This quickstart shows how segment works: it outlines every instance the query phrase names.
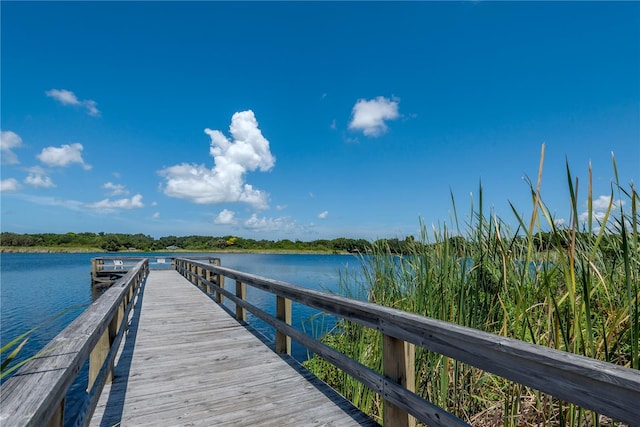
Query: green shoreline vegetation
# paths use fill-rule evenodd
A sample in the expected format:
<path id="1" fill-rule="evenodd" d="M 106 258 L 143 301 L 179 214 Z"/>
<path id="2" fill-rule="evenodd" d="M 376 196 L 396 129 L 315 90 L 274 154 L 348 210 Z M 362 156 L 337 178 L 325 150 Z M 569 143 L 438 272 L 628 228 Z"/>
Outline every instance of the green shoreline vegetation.
<path id="1" fill-rule="evenodd" d="M 640 198 L 632 182 L 628 189 L 620 184 L 614 159 L 610 202 L 604 214 L 595 212 L 592 190 L 592 173 L 589 167 L 586 216 L 578 207 L 578 183 L 566 165 L 571 217 L 567 224 L 558 225 L 541 198 L 540 189 L 544 151 L 543 146 L 537 183 L 528 182 L 533 206 L 531 216 L 527 218 L 511 205 L 517 226 L 514 231 L 497 213 L 484 210 L 481 186 L 478 200 L 472 201 L 466 224 L 459 222 L 455 200 L 452 194 L 452 227 L 443 226 L 429 230 L 421 221 L 419 238 L 409 236 L 404 239 L 382 239 L 372 242 L 342 238 L 309 242 L 251 240 L 232 236 L 216 237 L 198 236 L 153 238 L 141 235 L 79 233 L 24 235 L 1 232 L 1 251 L 159 251 L 192 252 L 361 253 L 362 274 L 343 273 L 340 277 L 340 292 L 344 295 L 457 324 L 605 361 L 634 369 L 640 369 L 640 219 L 638 213 Z M 613 421 L 592 412 L 438 354 L 418 349 L 416 355 L 416 393 L 475 426 L 536 426 L 540 425 L 591 426 L 617 425 Z M 382 373 L 382 339 L 380 333 L 340 319 L 333 330 L 321 338 L 324 342 L 364 365 Z M 311 371 L 378 421 L 382 421 L 382 403 L 378 395 L 315 354 L 305 364 Z"/>
<path id="2" fill-rule="evenodd" d="M 383 241 L 373 243 L 371 256 L 362 258 L 362 275 L 342 275 L 341 284 L 342 294 L 445 321 L 605 361 L 639 370 L 640 322 L 640 222 L 638 214 L 640 199 L 632 182 L 629 189 L 620 186 L 613 158 L 614 178 L 611 189 L 611 201 L 604 215 L 594 219 L 590 168 L 587 195 L 588 203 L 586 224 L 580 224 L 577 184 L 567 165 L 566 171 L 570 197 L 571 218 L 567 225 L 558 226 L 543 202 L 539 192 L 544 154 L 543 148 L 537 185 L 529 181 L 533 207 L 531 216 L 527 219 L 512 206 L 518 225 L 514 231 L 495 213 L 484 210 L 481 189 L 478 200 L 472 202 L 467 224 L 459 224 L 453 194 L 452 229 L 445 226 L 430 231 L 421 222 L 421 236 L 399 256 Z M 438 354 L 419 349 L 416 353 L 416 393 L 475 426 L 536 426 L 543 425 L 584 426 L 619 425 L 610 419 Z M 382 373 L 382 340 L 380 332 L 340 319 L 333 331 L 322 338 L 324 342 L 364 365 Z M 383 406 L 379 396 L 319 357 L 314 356 L 304 365 L 375 419 L 381 422 Z"/>
<path id="3" fill-rule="evenodd" d="M 361 239 L 338 238 L 330 240 L 317 240 L 308 242 L 285 240 L 276 241 L 247 239 L 235 236 L 224 236 L 220 237 L 210 236 L 168 236 L 157 239 L 143 234 L 99 233 L 73 233 L 57 234 L 53 233 L 21 234 L 3 231 L 0 235 L 0 252 L 27 252 L 39 253 L 58 252 L 63 253 L 82 252 L 195 252 L 268 253 L 359 253 L 366 252 L 371 245 L 369 241 Z"/>

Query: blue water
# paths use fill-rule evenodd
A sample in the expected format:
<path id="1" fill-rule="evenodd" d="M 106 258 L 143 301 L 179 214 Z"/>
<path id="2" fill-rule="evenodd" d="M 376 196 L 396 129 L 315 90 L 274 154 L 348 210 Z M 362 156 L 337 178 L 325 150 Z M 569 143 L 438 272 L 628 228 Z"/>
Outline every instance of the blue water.
<path id="1" fill-rule="evenodd" d="M 0 343 L 4 345 L 19 335 L 33 328 L 40 326 L 32 335 L 20 355 L 31 355 L 36 353 L 80 314 L 84 308 L 75 309 L 52 321 L 46 322 L 60 312 L 76 305 L 89 305 L 93 300 L 90 281 L 91 258 L 106 255 L 101 253 L 61 254 L 21 254 L 3 253 L 0 258 Z M 232 254 L 200 253 L 193 255 L 220 257 L 222 266 L 322 291 L 337 292 L 340 274 L 346 271 L 352 272 L 360 270 L 360 262 L 357 257 L 348 255 Z M 321 334 L 333 325 L 333 319 L 320 316 L 313 310 L 294 303 L 292 309 L 292 326 L 310 333 Z M 67 415 L 71 417 L 75 408 L 80 406 L 85 397 L 87 367 L 85 366 L 67 397 Z M 275 296 L 247 286 L 247 300 L 270 314 L 275 314 Z M 247 321 L 269 339 L 273 340 L 275 336 L 273 329 L 249 313 Z M 293 342 L 292 355 L 299 361 L 306 360 L 307 350 Z M 234 292 L 234 282 L 227 279 L 226 288 Z M 164 255 L 186 257 L 190 254 L 165 254 Z M 226 301 L 226 306 L 233 310 L 234 304 Z M 119 255 L 146 256 L 139 253 Z M 152 254 L 150 258 L 159 257 L 163 254 Z"/>

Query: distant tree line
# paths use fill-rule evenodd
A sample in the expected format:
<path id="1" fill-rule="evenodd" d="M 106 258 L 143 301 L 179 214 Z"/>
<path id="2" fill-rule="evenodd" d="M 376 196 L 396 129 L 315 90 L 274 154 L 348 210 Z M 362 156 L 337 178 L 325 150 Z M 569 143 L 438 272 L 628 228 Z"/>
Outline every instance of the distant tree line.
<path id="1" fill-rule="evenodd" d="M 21 234 L 3 231 L 0 235 L 0 245 L 4 247 L 36 247 L 59 248 L 86 248 L 99 249 L 111 252 L 122 251 L 160 251 L 176 249 L 199 251 L 234 250 L 257 250 L 310 251 L 364 253 L 368 252 L 371 245 L 369 241 L 362 239 L 338 238 L 330 240 L 317 240 L 306 242 L 298 240 L 257 240 L 228 235 L 220 237 L 208 236 L 171 236 L 161 237 L 157 239 L 145 234 L 95 233 L 75 233 L 71 232 L 63 234 L 48 233 L 32 234 Z"/>
<path id="2" fill-rule="evenodd" d="M 174 250 L 211 251 L 237 250 L 242 251 L 312 251 L 334 253 L 370 253 L 372 246 L 385 248 L 389 254 L 403 254 L 415 252 L 416 245 L 423 245 L 412 236 L 408 236 L 403 239 L 393 238 L 376 240 L 372 242 L 362 239 L 341 238 L 316 240 L 306 242 L 298 240 L 257 240 L 228 235 L 219 237 L 211 236 L 168 236 L 157 238 L 142 234 L 98 233 L 75 233 L 71 232 L 63 234 L 48 233 L 34 234 L 21 234 L 3 231 L 0 235 L 0 245 L 4 247 L 84 248 L 91 249 L 98 249 L 110 252 L 125 251 L 157 251 Z M 565 248 L 569 245 L 570 237 L 566 232 L 561 231 L 556 233 L 540 233 L 533 236 L 533 248 L 538 251 L 552 250 L 561 247 Z M 453 236 L 448 239 L 449 247 L 459 256 L 466 256 L 468 240 L 460 236 Z M 615 256 L 615 246 L 609 242 L 612 236 L 605 234 L 601 247 L 606 255 Z M 577 233 L 575 241 L 580 242 L 593 237 L 585 233 Z M 525 237 L 517 236 L 514 239 L 522 239 Z"/>

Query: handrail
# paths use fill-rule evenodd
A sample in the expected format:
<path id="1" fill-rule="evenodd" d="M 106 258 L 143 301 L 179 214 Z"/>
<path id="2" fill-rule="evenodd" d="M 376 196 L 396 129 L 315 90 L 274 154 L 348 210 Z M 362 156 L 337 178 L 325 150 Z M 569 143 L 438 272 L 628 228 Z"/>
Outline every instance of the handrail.
<path id="1" fill-rule="evenodd" d="M 138 291 L 149 273 L 149 263 L 147 259 L 142 259 L 123 277 L 117 281 L 95 301 L 78 317 L 51 341 L 31 360 L 3 384 L 0 399 L 0 424 L 10 426 L 62 426 L 64 422 L 65 395 L 84 364 L 89 358 L 89 397 L 88 408 L 85 414 L 86 419 L 90 419 L 103 387 L 110 379 L 117 350 L 127 328 L 129 313 L 132 309 Z"/>
<path id="2" fill-rule="evenodd" d="M 178 257 L 161 255 L 147 256 L 123 255 L 124 256 L 112 255 L 114 256 L 102 257 L 95 257 L 91 259 L 91 268 L 92 276 L 95 276 L 99 272 L 109 272 L 116 273 L 123 269 L 127 269 L 135 265 L 140 261 L 147 259 L 150 264 L 161 264 L 169 268 L 174 268 L 174 260 Z M 209 260 L 210 263 L 213 260 L 217 260 L 219 265 L 219 258 L 214 258 L 210 256 L 195 256 L 188 259 L 201 260 Z M 116 265 L 116 262 L 119 262 L 119 269 Z M 108 262 L 106 265 L 104 261 Z"/>
<path id="3" fill-rule="evenodd" d="M 415 394 L 407 384 L 398 386 L 398 379 L 393 377 L 385 363 L 385 375 L 381 375 L 290 326 L 280 308 L 293 301 L 380 331 L 385 339 L 385 354 L 397 352 L 396 357 L 405 358 L 405 362 L 413 360 L 406 354 L 407 343 L 422 347 L 530 387 L 633 426 L 640 418 L 640 371 L 578 355 L 501 336 L 370 303 L 305 288 L 288 283 L 180 257 L 176 261 L 176 269 L 193 283 L 214 292 L 219 302 L 222 294 L 235 302 L 237 317 L 247 310 L 277 329 L 276 349 L 287 348 L 278 342 L 283 335 L 293 338 L 381 395 L 392 408 L 400 408 L 428 425 L 466 425 L 463 421 Z M 278 302 L 276 318 L 245 301 L 244 284 L 275 294 Z M 225 290 L 220 279 L 214 280 L 214 275 L 236 279 L 236 294 Z"/>

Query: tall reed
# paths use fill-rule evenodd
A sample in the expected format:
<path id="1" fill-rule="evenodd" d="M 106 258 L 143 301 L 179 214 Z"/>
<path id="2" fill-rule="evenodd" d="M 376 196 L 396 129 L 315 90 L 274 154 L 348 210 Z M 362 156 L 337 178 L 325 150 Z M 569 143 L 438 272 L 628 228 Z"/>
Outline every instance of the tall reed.
<path id="1" fill-rule="evenodd" d="M 371 302 L 494 333 L 614 363 L 639 370 L 639 342 L 640 242 L 638 208 L 640 200 L 633 184 L 627 189 L 620 184 L 614 159 L 614 174 L 608 206 L 603 210 L 594 208 L 590 166 L 586 210 L 582 213 L 579 204 L 578 181 L 566 166 L 571 218 L 563 225 L 551 215 L 540 194 L 544 156 L 543 145 L 537 182 L 528 181 L 533 207 L 528 219 L 512 205 L 516 228 L 512 228 L 494 212 L 485 212 L 481 185 L 477 201 L 472 200 L 467 222 L 460 226 L 455 200 L 452 194 L 454 230 L 442 224 L 429 230 L 421 220 L 419 239 L 406 238 L 402 255 L 394 253 L 384 240 L 374 242 L 369 253 L 362 257 L 362 275 L 343 275 L 340 289 L 346 296 L 365 297 Z M 417 393 L 475 425 L 600 425 L 609 421 L 590 412 L 435 353 L 419 350 L 416 356 Z M 324 340 L 353 358 L 380 372 L 382 367 L 381 337 L 378 332 L 342 320 Z M 375 394 L 316 356 L 306 363 L 314 372 L 372 416 L 381 419 L 381 403 Z"/>

